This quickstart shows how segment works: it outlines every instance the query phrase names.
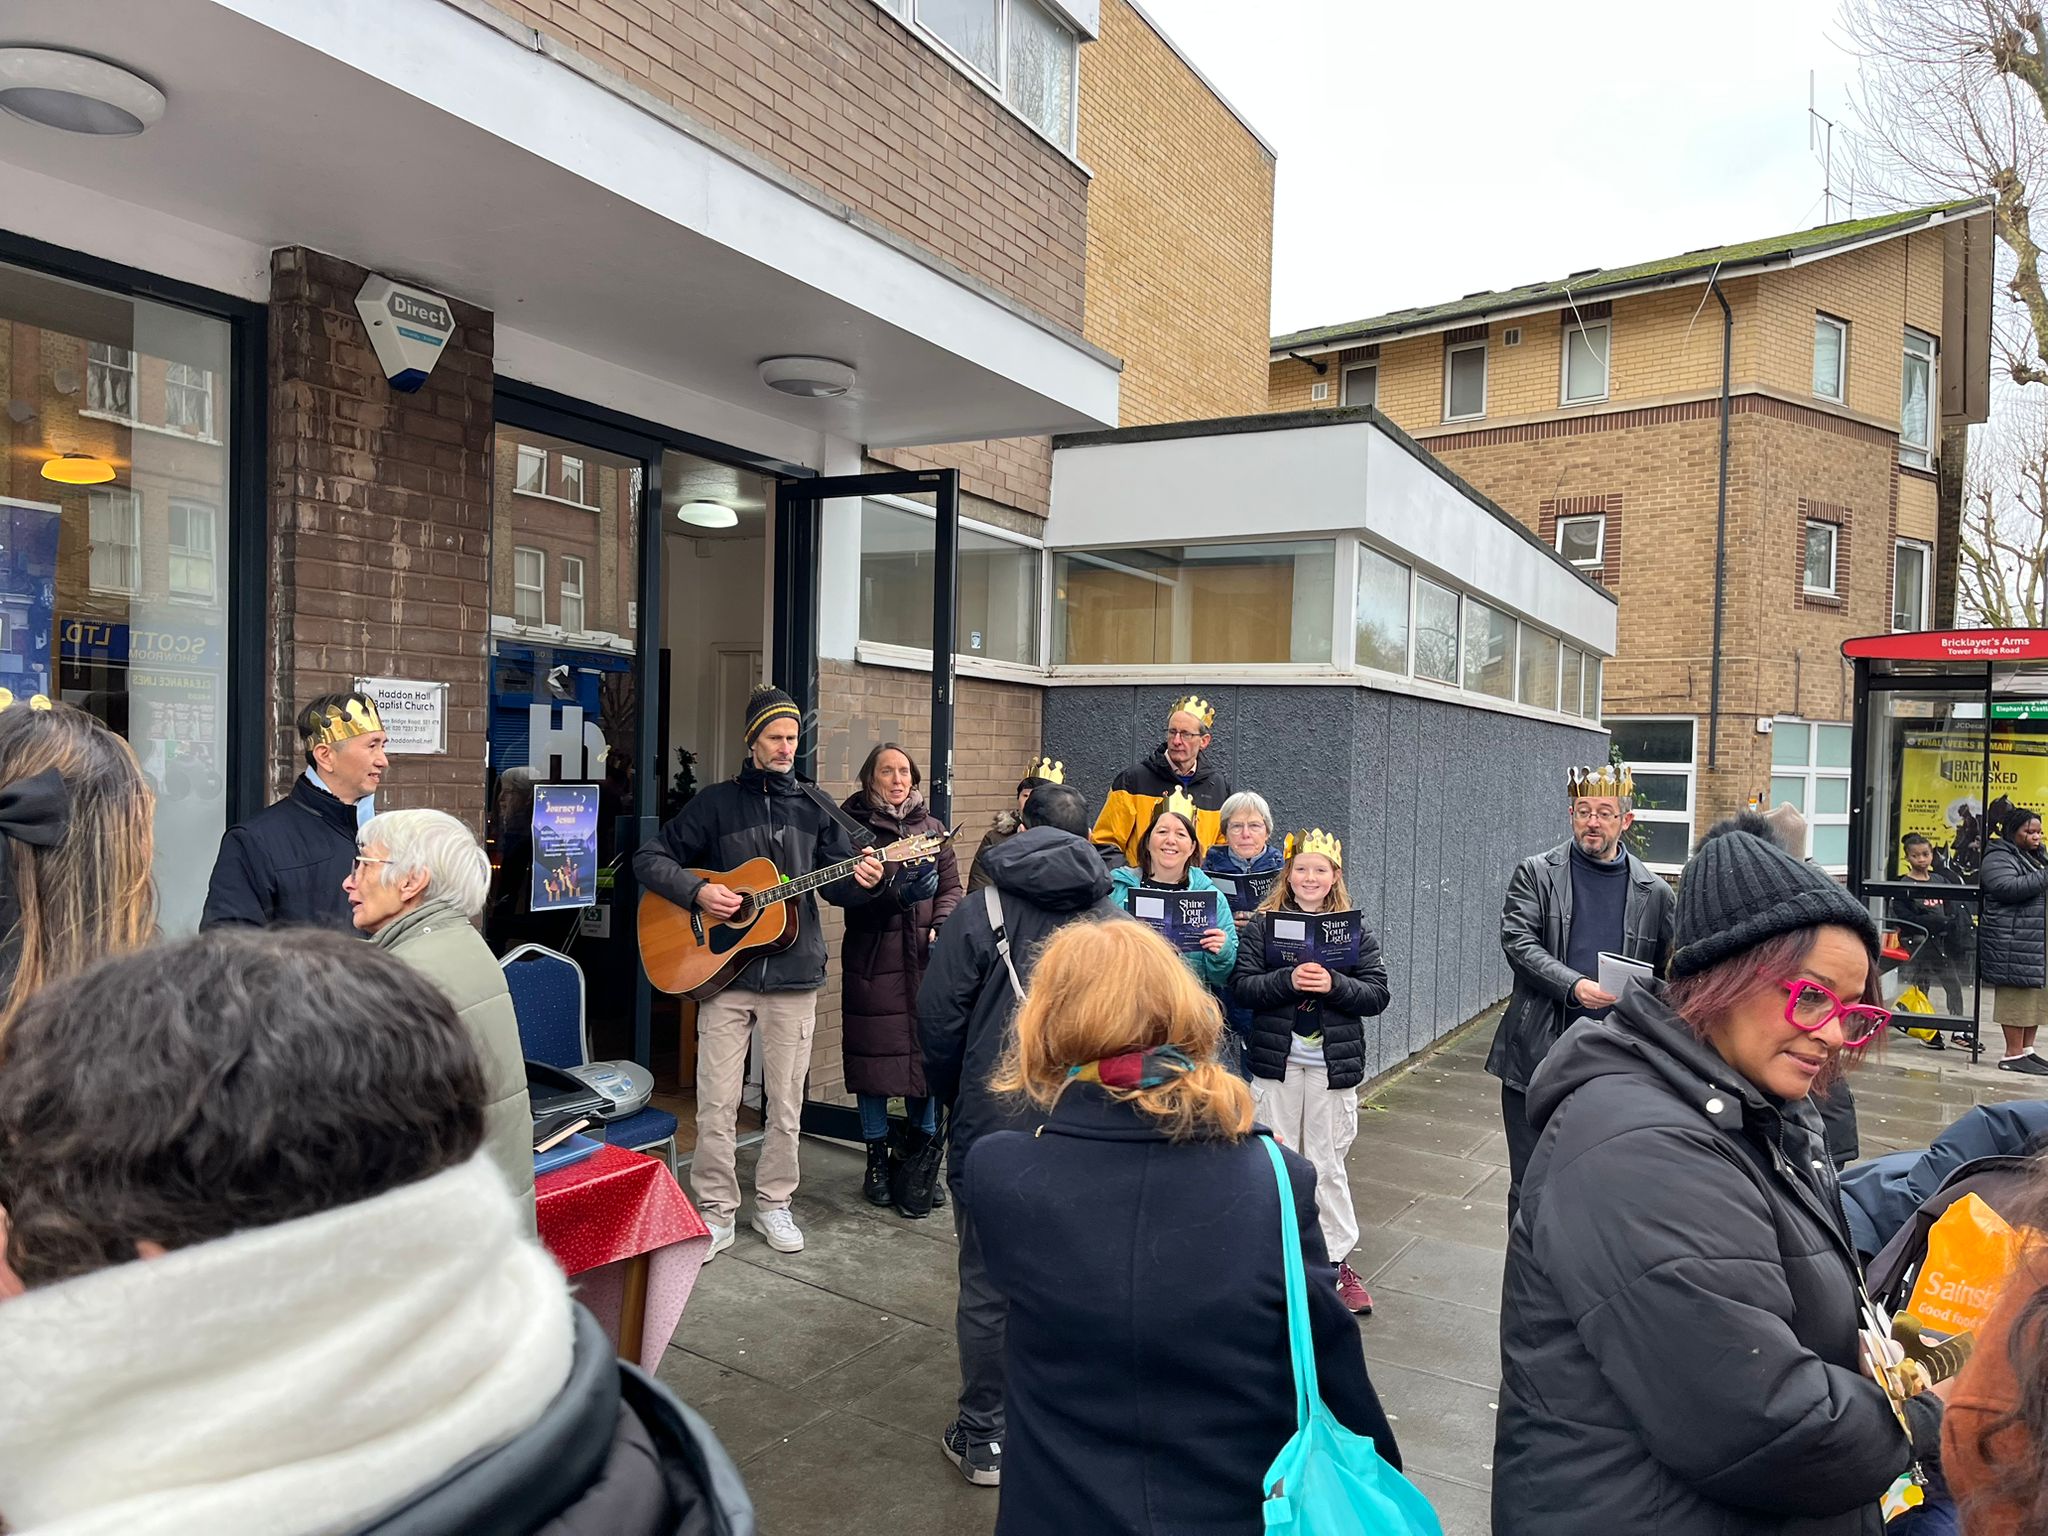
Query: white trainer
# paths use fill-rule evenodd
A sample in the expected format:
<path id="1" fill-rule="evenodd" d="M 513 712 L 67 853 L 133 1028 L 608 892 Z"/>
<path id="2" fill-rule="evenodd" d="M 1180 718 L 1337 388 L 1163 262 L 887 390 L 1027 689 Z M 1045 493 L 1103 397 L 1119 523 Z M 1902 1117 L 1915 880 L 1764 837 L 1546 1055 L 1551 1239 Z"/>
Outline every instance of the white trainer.
<path id="1" fill-rule="evenodd" d="M 736 1227 L 732 1224 L 722 1225 L 707 1221 L 711 1242 L 703 1260 L 707 1263 L 719 1253 L 733 1245 L 736 1235 Z"/>
<path id="2" fill-rule="evenodd" d="M 770 1247 L 781 1253 L 800 1253 L 805 1247 L 803 1235 L 786 1208 L 756 1210 L 750 1223 L 753 1229 L 762 1235 Z"/>

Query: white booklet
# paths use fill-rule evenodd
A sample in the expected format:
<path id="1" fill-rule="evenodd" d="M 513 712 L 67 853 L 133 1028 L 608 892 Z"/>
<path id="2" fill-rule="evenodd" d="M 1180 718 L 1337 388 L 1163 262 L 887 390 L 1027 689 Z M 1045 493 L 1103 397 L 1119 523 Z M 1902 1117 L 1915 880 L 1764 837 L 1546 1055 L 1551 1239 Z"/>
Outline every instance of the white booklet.
<path id="1" fill-rule="evenodd" d="M 1622 993 L 1626 983 L 1633 980 L 1647 983 L 1653 979 L 1654 971 L 1651 963 L 1604 951 L 1599 953 L 1596 983 L 1604 991 L 1618 998 Z"/>

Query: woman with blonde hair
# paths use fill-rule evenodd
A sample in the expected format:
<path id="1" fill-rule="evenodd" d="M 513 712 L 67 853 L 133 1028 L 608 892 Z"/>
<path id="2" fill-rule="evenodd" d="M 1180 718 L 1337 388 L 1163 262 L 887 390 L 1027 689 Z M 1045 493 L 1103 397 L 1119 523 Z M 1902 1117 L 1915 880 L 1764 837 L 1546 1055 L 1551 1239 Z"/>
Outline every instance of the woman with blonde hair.
<path id="1" fill-rule="evenodd" d="M 1262 1531 L 1263 1475 L 1297 1428 L 1278 1193 L 1271 1160 L 1254 1133 L 1251 1093 L 1215 1056 L 1223 1023 L 1218 1004 L 1165 942 L 1136 922 L 1100 922 L 1063 927 L 1042 950 L 994 1088 L 1017 1097 L 1038 1122 L 1033 1130 L 997 1132 L 978 1140 L 965 1161 L 963 1198 L 975 1214 L 989 1275 L 1008 1304 L 1007 1434 L 997 1535 L 1054 1530 L 1158 1533 Z M 1400 1455 L 1365 1368 L 1355 1328 L 1338 1300 L 1316 1217 L 1314 1168 L 1284 1152 L 1300 1234 L 1321 1394 L 1334 1415 L 1398 1468 Z"/>
<path id="2" fill-rule="evenodd" d="M 25 700 L 0 687 L 0 934 L 0 1037 L 36 991 L 108 957 L 141 949 L 155 937 L 157 904 L 152 874 L 154 797 L 128 743 L 83 712 L 38 695 Z"/>

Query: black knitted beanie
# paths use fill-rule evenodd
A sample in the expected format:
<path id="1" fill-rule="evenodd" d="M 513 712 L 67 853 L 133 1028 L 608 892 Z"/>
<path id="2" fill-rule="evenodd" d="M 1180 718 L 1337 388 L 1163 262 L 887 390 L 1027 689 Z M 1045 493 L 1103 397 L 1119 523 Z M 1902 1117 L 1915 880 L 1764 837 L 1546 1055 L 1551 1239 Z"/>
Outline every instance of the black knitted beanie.
<path id="1" fill-rule="evenodd" d="M 1829 924 L 1850 927 L 1875 950 L 1879 939 L 1877 923 L 1868 909 L 1824 872 L 1730 822 L 1711 829 L 1683 871 L 1677 895 L 1676 926 L 1670 971 L 1674 978 L 1693 975 L 1779 935 L 1799 929 Z"/>

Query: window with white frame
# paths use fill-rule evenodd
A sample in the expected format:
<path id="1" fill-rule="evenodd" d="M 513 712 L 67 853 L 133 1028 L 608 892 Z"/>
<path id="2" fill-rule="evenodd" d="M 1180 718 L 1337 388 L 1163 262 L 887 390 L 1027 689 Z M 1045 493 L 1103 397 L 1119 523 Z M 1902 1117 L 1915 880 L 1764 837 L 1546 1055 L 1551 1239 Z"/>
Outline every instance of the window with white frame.
<path id="1" fill-rule="evenodd" d="M 90 546 L 88 579 L 91 590 L 104 593 L 132 595 L 139 593 L 139 502 L 133 490 L 108 488 L 92 490 L 89 497 L 89 532 Z"/>
<path id="2" fill-rule="evenodd" d="M 1612 746 L 1632 772 L 1635 792 L 1634 809 L 1636 824 L 1630 846 L 1651 868 L 1663 872 L 1675 872 L 1683 866 L 1691 850 L 1695 816 L 1695 738 L 1697 721 L 1690 717 L 1629 717 L 1608 719 Z"/>
<path id="3" fill-rule="evenodd" d="M 1583 714 L 1582 691 L 1583 653 L 1568 645 L 1563 647 L 1560 672 L 1560 710 L 1564 713 L 1576 716 Z"/>
<path id="4" fill-rule="evenodd" d="M 1932 550 L 1928 545 L 1915 541 L 1900 540 L 1895 545 L 1892 627 L 1894 631 L 1918 631 L 1928 628 L 1930 570 Z"/>
<path id="5" fill-rule="evenodd" d="M 1360 544 L 1355 608 L 1356 624 L 1354 664 L 1404 676 L 1408 669 L 1408 646 L 1410 625 L 1411 569 L 1368 545 Z"/>
<path id="6" fill-rule="evenodd" d="M 1559 518 L 1556 527 L 1556 547 L 1558 552 L 1577 567 L 1599 567 L 1604 557 L 1605 514 Z"/>
<path id="7" fill-rule="evenodd" d="M 946 45 L 957 56 L 992 81 L 1000 82 L 1002 23 L 1002 0 L 916 0 L 914 15 L 923 28 Z"/>
<path id="8" fill-rule="evenodd" d="M 1570 405 L 1605 400 L 1609 391 L 1609 353 L 1611 326 L 1607 321 L 1583 324 L 1574 321 L 1565 325 L 1562 354 L 1561 404 Z"/>
<path id="9" fill-rule="evenodd" d="M 171 598 L 212 603 L 217 596 L 217 508 L 207 503 L 175 497 L 169 503 L 167 537 L 167 588 Z"/>
<path id="10" fill-rule="evenodd" d="M 1839 403 L 1845 399 L 1846 352 L 1848 327 L 1845 321 L 1817 312 L 1815 319 L 1813 361 L 1813 392 L 1816 397 Z"/>
<path id="11" fill-rule="evenodd" d="M 1805 855 L 1832 873 L 1846 873 L 1849 832 L 1851 726 L 1845 723 L 1814 723 L 1780 718 L 1773 723 L 1770 807 L 1790 803 L 1809 823 Z"/>
<path id="12" fill-rule="evenodd" d="M 1837 592 L 1837 555 L 1839 530 L 1836 524 L 1809 518 L 1805 525 L 1802 585 L 1805 592 L 1813 595 L 1834 596 Z"/>
<path id="13" fill-rule="evenodd" d="M 514 597 L 513 614 L 515 622 L 522 625 L 539 626 L 545 623 L 544 587 L 546 558 L 543 550 L 519 545 L 514 551 L 513 576 Z"/>
<path id="14" fill-rule="evenodd" d="M 1931 400 L 1937 343 L 1933 337 L 1909 328 L 1904 334 L 1900 444 L 1900 462 L 1920 468 L 1931 468 L 1933 447 Z"/>
<path id="15" fill-rule="evenodd" d="M 1364 363 L 1347 366 L 1342 370 L 1341 389 L 1341 404 L 1345 406 L 1376 406 L 1377 384 L 1377 363 Z"/>
<path id="16" fill-rule="evenodd" d="M 1079 36 L 1039 0 L 882 0 L 884 7 L 911 20 L 912 24 L 994 89 L 1020 116 L 1062 149 L 1071 152 L 1074 145 Z"/>
<path id="17" fill-rule="evenodd" d="M 1482 418 L 1485 413 L 1486 389 L 1487 344 L 1483 339 L 1451 346 L 1446 349 L 1444 416 L 1445 421 Z"/>
<path id="18" fill-rule="evenodd" d="M 584 562 L 581 557 L 560 556 L 559 622 L 564 631 L 579 632 L 586 628 L 585 619 Z"/>
<path id="19" fill-rule="evenodd" d="M 516 466 L 515 487 L 517 491 L 528 494 L 543 495 L 547 493 L 547 453 L 544 448 L 520 443 L 516 450 Z"/>
<path id="20" fill-rule="evenodd" d="M 210 370 L 191 365 L 173 362 L 168 364 L 166 372 L 165 427 L 199 437 L 212 437 L 212 375 Z"/>
<path id="21" fill-rule="evenodd" d="M 585 493 L 585 464 L 580 458 L 564 455 L 559 458 L 559 494 L 563 499 L 580 504 L 587 504 Z"/>
<path id="22" fill-rule="evenodd" d="M 88 409 L 132 420 L 134 416 L 134 355 L 130 350 L 97 342 L 89 342 L 87 359 L 86 392 Z"/>
<path id="23" fill-rule="evenodd" d="M 1419 576 L 1415 583 L 1414 606 L 1414 673 L 1417 677 L 1453 685 L 1459 682 L 1460 596 L 1456 591 Z"/>
<path id="24" fill-rule="evenodd" d="M 931 646 L 936 552 L 936 522 L 930 510 L 912 503 L 868 500 L 861 507 L 859 638 L 865 642 L 928 652 Z M 962 525 L 958 541 L 955 656 L 1031 665 L 1037 664 L 1042 558 L 1039 545 L 1005 537 L 990 528 Z"/>
<path id="25" fill-rule="evenodd" d="M 1582 703 L 1581 713 L 1588 719 L 1597 722 L 1602 719 L 1602 699 L 1603 663 L 1600 657 L 1589 654 L 1585 657 L 1581 697 Z"/>
<path id="26" fill-rule="evenodd" d="M 1517 622 L 1513 617 L 1469 596 L 1465 602 L 1463 684 L 1466 689 L 1504 700 L 1512 700 L 1515 696 Z"/>
<path id="27" fill-rule="evenodd" d="M 1519 630 L 1517 698 L 1521 703 L 1547 710 L 1555 710 L 1559 707 L 1560 639 L 1556 636 L 1523 622 Z"/>

